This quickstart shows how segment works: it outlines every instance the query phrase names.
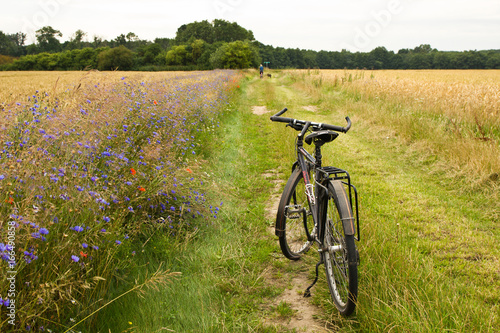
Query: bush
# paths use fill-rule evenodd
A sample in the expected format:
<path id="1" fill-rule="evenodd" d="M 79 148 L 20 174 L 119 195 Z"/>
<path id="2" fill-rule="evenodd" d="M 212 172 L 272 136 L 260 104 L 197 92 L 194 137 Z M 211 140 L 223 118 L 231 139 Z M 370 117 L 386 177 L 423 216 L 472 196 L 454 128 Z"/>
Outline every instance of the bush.
<path id="1" fill-rule="evenodd" d="M 132 68 L 134 64 L 134 53 L 122 45 L 121 46 L 103 51 L 98 55 L 98 70 L 114 70 L 118 69 L 123 70 L 128 70 Z"/>
<path id="2" fill-rule="evenodd" d="M 211 55 L 210 60 L 211 64 L 216 68 L 233 69 L 241 69 L 253 67 L 258 67 L 258 51 L 251 45 L 247 42 L 239 41 L 229 43 L 225 43 L 217 49 L 215 53 Z"/>

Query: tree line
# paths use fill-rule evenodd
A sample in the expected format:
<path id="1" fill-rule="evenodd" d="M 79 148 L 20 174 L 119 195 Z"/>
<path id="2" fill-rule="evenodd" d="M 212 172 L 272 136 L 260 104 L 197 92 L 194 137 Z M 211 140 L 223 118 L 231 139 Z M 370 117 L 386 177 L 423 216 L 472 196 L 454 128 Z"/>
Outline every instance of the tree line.
<path id="1" fill-rule="evenodd" d="M 6 34 L 0 31 L 0 70 L 79 70 L 88 69 L 111 70 L 203 70 L 217 68 L 243 68 L 256 67 L 261 63 L 266 63 L 272 68 L 291 68 L 348 69 L 362 68 L 373 69 L 500 69 L 500 50 L 449 52 L 439 51 L 426 44 L 418 46 L 413 49 L 402 49 L 397 52 L 389 51 L 384 47 L 378 47 L 369 52 L 331 51 L 318 51 L 277 47 L 263 44 L 255 40 L 253 33 L 234 22 L 217 19 L 211 22 L 204 21 L 185 24 L 178 28 L 175 38 L 157 38 L 153 41 L 142 40 L 134 33 L 122 34 L 109 41 L 96 36 L 88 41 L 86 32 L 78 29 L 67 42 L 60 43 L 62 33 L 48 25 L 36 31 L 36 42 L 26 46 L 26 34 L 22 33 Z"/>

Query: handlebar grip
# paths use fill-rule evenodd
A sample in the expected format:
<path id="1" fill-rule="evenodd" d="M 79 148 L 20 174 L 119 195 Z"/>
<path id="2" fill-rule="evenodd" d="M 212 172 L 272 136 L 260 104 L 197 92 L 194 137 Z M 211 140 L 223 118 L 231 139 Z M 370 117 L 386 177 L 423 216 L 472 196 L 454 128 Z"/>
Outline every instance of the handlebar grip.
<path id="1" fill-rule="evenodd" d="M 279 116 L 280 116 L 288 110 L 289 109 L 285 108 L 284 109 L 280 111 L 276 114 L 274 116 L 278 117 Z"/>
<path id="2" fill-rule="evenodd" d="M 347 125 L 348 126 L 344 127 L 333 125 L 325 124 L 321 124 L 321 128 L 332 130 L 338 132 L 347 133 L 351 127 L 352 124 L 350 118 L 348 117 L 346 117 Z"/>
<path id="3" fill-rule="evenodd" d="M 344 127 L 345 130 L 344 133 L 347 133 L 351 127 L 352 124 L 350 119 L 347 115 L 346 118 L 345 118 L 347 122 L 347 127 Z"/>
<path id="4" fill-rule="evenodd" d="M 269 118 L 273 121 L 286 122 L 288 122 L 292 119 L 290 118 L 279 117 L 283 114 L 289 109 L 285 108 L 284 109 L 280 111 L 274 115 Z"/>

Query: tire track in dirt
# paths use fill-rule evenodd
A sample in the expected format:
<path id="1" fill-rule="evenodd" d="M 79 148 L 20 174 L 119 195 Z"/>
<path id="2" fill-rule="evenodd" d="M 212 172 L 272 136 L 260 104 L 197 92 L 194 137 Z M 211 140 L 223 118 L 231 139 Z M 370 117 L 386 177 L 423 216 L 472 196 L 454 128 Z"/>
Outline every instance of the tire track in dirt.
<path id="1" fill-rule="evenodd" d="M 276 278 L 280 273 L 278 268 L 270 265 L 270 270 L 266 273 L 264 277 L 270 285 L 275 286 L 284 291 L 270 304 L 266 306 L 270 309 L 275 309 L 281 304 L 285 304 L 290 307 L 293 313 L 289 318 L 273 317 L 264 321 L 267 326 L 272 326 L 278 329 L 284 327 L 289 331 L 309 333 L 320 333 L 333 332 L 324 327 L 328 324 L 316 319 L 322 315 L 322 310 L 316 306 L 312 304 L 309 298 L 304 298 L 303 294 L 305 290 L 312 282 L 308 277 L 307 271 L 293 272 L 281 272 L 282 277 Z M 281 191 L 284 181 L 280 179 L 278 170 L 269 170 L 261 176 L 267 179 L 275 185 L 272 191 L 268 204 L 265 209 L 266 213 L 265 217 L 268 222 L 269 220 L 268 233 L 274 237 L 274 224 L 281 195 Z M 304 265 L 304 261 L 290 262 L 280 252 L 275 259 L 282 261 L 289 265 Z"/>

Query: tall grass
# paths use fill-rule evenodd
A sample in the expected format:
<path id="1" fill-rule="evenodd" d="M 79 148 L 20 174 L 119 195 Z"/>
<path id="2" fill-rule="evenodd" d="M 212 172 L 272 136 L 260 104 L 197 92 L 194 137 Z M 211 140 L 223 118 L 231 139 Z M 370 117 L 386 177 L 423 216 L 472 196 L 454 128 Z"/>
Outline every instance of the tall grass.
<path id="1" fill-rule="evenodd" d="M 406 144 L 411 145 L 417 159 L 438 162 L 434 164 L 436 170 L 444 171 L 451 177 L 463 180 L 465 185 L 464 189 L 471 189 L 486 186 L 498 187 L 497 179 L 500 172 L 500 116 L 500 71 L 349 71 L 323 71 L 307 74 L 303 71 L 287 71 L 298 89 L 311 93 L 325 109 L 336 109 L 335 100 L 348 99 L 353 104 L 344 106 L 347 115 L 350 109 L 355 110 L 363 117 L 370 120 L 374 134 L 380 131 L 380 127 L 391 128 L 389 136 L 401 138 Z M 321 78 L 322 86 L 317 86 L 318 78 Z M 357 107 L 360 103 L 364 103 L 364 108 Z"/>
<path id="2" fill-rule="evenodd" d="M 328 287 L 321 281 L 314 300 L 330 312 L 328 319 L 339 331 L 388 332 L 494 332 L 498 331 L 498 282 L 499 260 L 497 223 L 499 209 L 497 172 L 499 155 L 497 139 L 485 140 L 464 125 L 459 134 L 444 125 L 446 117 L 432 108 L 401 95 L 392 97 L 369 87 L 381 72 L 345 71 L 286 72 L 291 87 L 314 97 L 319 106 L 319 112 L 313 116 L 318 122 L 339 123 L 339 116 L 349 115 L 353 120 L 351 132 L 323 148 L 324 163 L 347 169 L 360 193 L 361 230 L 362 240 L 358 244 L 361 258 L 359 300 L 356 316 L 348 319 L 339 316 L 329 298 Z M 457 81 L 482 82 L 460 78 L 459 73 L 431 72 L 428 84 L 435 80 L 449 80 L 452 73 Z M 302 114 L 299 107 L 292 116 L 313 119 L 311 114 Z M 410 77 L 414 72 L 392 72 L 386 74 Z M 314 86 L 315 76 L 324 75 L 322 85 Z M 476 73 L 479 78 L 496 73 Z M 467 71 L 460 74 L 473 77 L 475 73 Z M 416 78 L 425 73 L 415 72 Z M 468 125 L 476 121 L 470 118 Z"/>
<path id="3" fill-rule="evenodd" d="M 19 92 L 6 91 L 0 113 L 0 246 L 2 271 L 14 271 L 15 281 L 9 293 L 9 284 L 0 284 L 2 331 L 28 329 L 65 331 L 83 319 L 87 319 L 104 305 L 108 288 L 118 272 L 132 263 L 135 253 L 130 240 L 140 236 L 145 228 L 158 225 L 173 236 L 181 225 L 193 231 L 200 222 L 216 217 L 219 210 L 205 201 L 202 181 L 195 176 L 197 168 L 196 153 L 199 148 L 194 133 L 211 130 L 217 125 L 216 114 L 225 109 L 238 77 L 234 72 L 216 72 L 170 75 L 166 79 L 156 73 L 152 76 L 115 73 L 109 77 L 91 72 L 92 78 L 77 79 L 71 86 L 58 90 L 57 80 L 48 85 L 53 87 L 23 95 Z M 151 284 L 159 283 L 161 279 L 150 277 Z M 168 273 L 160 272 L 154 276 L 167 277 Z M 15 312 L 15 318 L 6 316 Z"/>

